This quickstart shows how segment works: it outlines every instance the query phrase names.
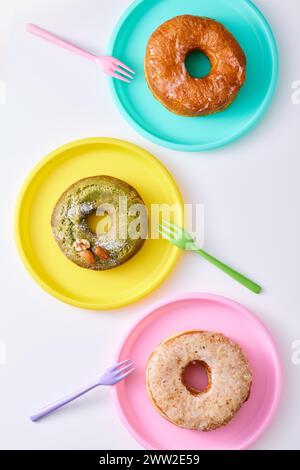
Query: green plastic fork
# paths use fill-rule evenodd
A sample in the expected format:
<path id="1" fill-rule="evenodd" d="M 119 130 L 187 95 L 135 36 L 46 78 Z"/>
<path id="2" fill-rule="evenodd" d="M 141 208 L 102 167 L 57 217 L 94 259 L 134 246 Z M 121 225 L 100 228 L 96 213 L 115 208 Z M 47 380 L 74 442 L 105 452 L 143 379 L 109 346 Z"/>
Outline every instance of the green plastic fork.
<path id="1" fill-rule="evenodd" d="M 173 244 L 178 248 L 184 250 L 191 250 L 198 254 L 224 272 L 238 282 L 253 292 L 258 294 L 262 291 L 262 287 L 257 284 L 220 261 L 203 250 L 198 248 L 195 243 L 191 235 L 184 229 L 176 225 L 163 220 L 161 225 L 159 223 L 159 233 L 166 239 Z"/>

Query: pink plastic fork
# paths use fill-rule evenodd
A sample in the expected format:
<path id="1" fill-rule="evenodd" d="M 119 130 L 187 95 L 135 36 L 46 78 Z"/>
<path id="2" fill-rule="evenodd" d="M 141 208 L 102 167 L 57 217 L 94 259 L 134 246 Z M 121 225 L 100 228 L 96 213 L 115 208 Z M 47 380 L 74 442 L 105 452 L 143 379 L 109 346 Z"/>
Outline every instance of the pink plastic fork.
<path id="1" fill-rule="evenodd" d="M 71 51 L 97 63 L 101 67 L 102 71 L 111 76 L 125 82 L 129 83 L 134 77 L 135 72 L 127 66 L 117 59 L 111 56 L 97 56 L 74 45 L 43 29 L 37 26 L 32 24 L 28 24 L 25 29 L 30 33 L 49 41 L 61 47 Z"/>
<path id="2" fill-rule="evenodd" d="M 74 400 L 80 397 L 88 392 L 93 389 L 101 385 L 106 386 L 111 386 L 115 385 L 126 378 L 130 374 L 135 370 L 135 368 L 130 360 L 125 360 L 107 369 L 105 373 L 95 382 L 83 388 L 52 404 L 41 409 L 29 417 L 34 422 L 55 411 Z"/>

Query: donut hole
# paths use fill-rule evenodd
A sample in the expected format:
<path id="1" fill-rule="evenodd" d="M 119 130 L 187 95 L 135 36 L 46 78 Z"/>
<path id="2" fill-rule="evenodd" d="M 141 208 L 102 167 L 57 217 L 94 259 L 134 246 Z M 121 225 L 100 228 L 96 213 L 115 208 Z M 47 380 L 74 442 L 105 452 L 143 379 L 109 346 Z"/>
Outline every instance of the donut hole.
<path id="1" fill-rule="evenodd" d="M 108 233 L 111 227 L 112 223 L 110 215 L 106 212 L 105 211 L 103 215 L 97 215 L 96 212 L 92 212 L 94 213 L 89 214 L 87 218 L 87 223 L 90 231 L 94 234 L 98 236 Z"/>
<path id="2" fill-rule="evenodd" d="M 203 361 L 191 361 L 184 369 L 182 375 L 182 382 L 189 392 L 195 395 L 205 392 L 209 389 L 210 385 L 210 369 L 208 365 Z"/>
<path id="3" fill-rule="evenodd" d="M 211 64 L 209 59 L 206 54 L 199 50 L 194 50 L 187 54 L 185 61 L 185 65 L 188 73 L 194 78 L 202 78 L 206 76 L 210 73 L 211 69 Z"/>

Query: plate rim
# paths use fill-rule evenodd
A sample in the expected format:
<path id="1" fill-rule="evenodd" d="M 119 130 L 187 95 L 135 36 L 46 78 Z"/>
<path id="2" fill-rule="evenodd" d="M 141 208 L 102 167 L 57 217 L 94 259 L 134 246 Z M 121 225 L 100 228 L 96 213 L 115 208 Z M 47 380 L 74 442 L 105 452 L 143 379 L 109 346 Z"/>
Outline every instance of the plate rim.
<path id="1" fill-rule="evenodd" d="M 183 208 L 183 198 L 175 179 L 163 163 L 155 156 L 143 148 L 126 140 L 118 139 L 110 137 L 87 137 L 89 138 L 78 139 L 67 143 L 53 150 L 44 157 L 31 169 L 19 191 L 14 212 L 14 220 L 13 224 L 14 236 L 17 251 L 24 266 L 32 278 L 42 289 L 55 298 L 65 303 L 79 308 L 98 311 L 115 309 L 130 305 L 144 298 L 161 285 L 165 281 L 172 271 L 181 255 L 181 252 L 174 247 L 164 271 L 160 276 L 155 283 L 143 291 L 142 295 L 137 293 L 131 297 L 130 301 L 116 301 L 108 303 L 101 302 L 95 303 L 89 303 L 73 299 L 69 296 L 63 294 L 58 291 L 45 282 L 31 265 L 26 254 L 22 241 L 23 236 L 20 221 L 20 216 L 23 200 L 30 188 L 32 182 L 36 176 L 48 163 L 57 158 L 63 153 L 73 148 L 84 145 L 97 144 L 106 144 L 117 145 L 131 149 L 154 162 L 163 171 L 170 181 L 179 203 Z"/>
<path id="2" fill-rule="evenodd" d="M 249 319 L 259 328 L 264 332 L 270 342 L 275 360 L 274 365 L 277 392 L 271 406 L 267 416 L 264 421 L 259 427 L 248 439 L 244 441 L 243 445 L 229 450 L 246 450 L 255 442 L 256 442 L 269 426 L 273 420 L 276 414 L 282 399 L 283 392 L 284 370 L 283 362 L 280 355 L 278 347 L 271 333 L 259 317 L 246 307 L 240 303 L 225 296 L 202 292 L 189 292 L 178 294 L 165 297 L 159 301 L 154 303 L 146 308 L 142 316 L 138 318 L 128 330 L 122 339 L 116 354 L 115 359 L 116 364 L 120 359 L 120 355 L 126 342 L 129 337 L 139 325 L 159 309 L 167 305 L 178 301 L 196 299 L 207 300 L 224 304 L 238 311 Z M 118 385 L 112 389 L 112 397 L 119 417 L 124 426 L 134 439 L 147 450 L 170 450 L 161 448 L 157 449 L 142 437 L 135 430 L 131 425 L 124 412 L 118 398 Z"/>
<path id="3" fill-rule="evenodd" d="M 264 28 L 265 33 L 268 39 L 272 58 L 272 77 L 266 96 L 255 113 L 247 123 L 240 131 L 218 141 L 204 144 L 180 144 L 170 140 L 162 138 L 148 131 L 129 114 L 123 105 L 116 88 L 116 82 L 113 78 L 109 78 L 109 85 L 115 102 L 119 111 L 125 120 L 141 135 L 147 139 L 157 144 L 172 150 L 190 152 L 202 152 L 214 150 L 230 144 L 238 140 L 250 132 L 262 120 L 270 105 L 276 90 L 279 79 L 279 52 L 276 40 L 272 29 L 265 16 L 259 8 L 254 4 L 252 0 L 244 0 L 258 16 Z M 135 0 L 129 6 L 121 15 L 114 29 L 109 42 L 108 51 L 108 55 L 113 55 L 113 51 L 117 37 L 124 23 L 130 14 L 143 2 L 149 0 Z"/>

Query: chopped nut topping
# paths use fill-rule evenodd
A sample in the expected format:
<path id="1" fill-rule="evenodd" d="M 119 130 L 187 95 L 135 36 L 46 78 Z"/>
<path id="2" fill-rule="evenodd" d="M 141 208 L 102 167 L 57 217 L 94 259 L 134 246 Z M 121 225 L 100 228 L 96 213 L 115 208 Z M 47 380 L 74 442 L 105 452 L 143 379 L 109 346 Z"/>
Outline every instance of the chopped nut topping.
<path id="1" fill-rule="evenodd" d="M 87 250 L 90 248 L 90 242 L 88 240 L 84 239 L 77 239 L 73 244 L 75 251 L 79 252 Z"/>
<path id="2" fill-rule="evenodd" d="M 101 247 L 100 246 L 96 246 L 94 252 L 95 250 L 95 254 L 100 258 L 104 260 L 108 260 L 110 257 L 107 251 Z"/>

